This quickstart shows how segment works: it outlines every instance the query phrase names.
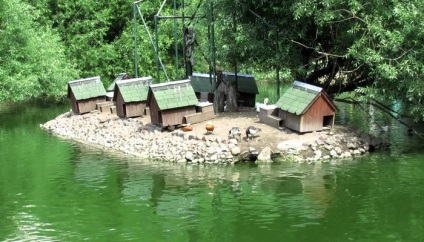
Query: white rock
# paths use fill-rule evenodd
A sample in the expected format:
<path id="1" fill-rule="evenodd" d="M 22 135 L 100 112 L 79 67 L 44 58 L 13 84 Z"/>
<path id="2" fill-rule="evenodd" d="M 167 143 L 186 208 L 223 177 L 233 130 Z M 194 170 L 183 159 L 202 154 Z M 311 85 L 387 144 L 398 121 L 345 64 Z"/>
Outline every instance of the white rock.
<path id="1" fill-rule="evenodd" d="M 271 152 L 272 154 L 271 148 L 267 147 L 265 147 L 259 154 L 257 158 L 257 162 L 265 163 L 266 162 L 272 162 L 271 157 Z"/>
<path id="2" fill-rule="evenodd" d="M 240 147 L 235 146 L 235 148 L 234 146 L 231 150 L 231 154 L 235 156 L 239 155 L 241 152 L 241 151 Z"/>

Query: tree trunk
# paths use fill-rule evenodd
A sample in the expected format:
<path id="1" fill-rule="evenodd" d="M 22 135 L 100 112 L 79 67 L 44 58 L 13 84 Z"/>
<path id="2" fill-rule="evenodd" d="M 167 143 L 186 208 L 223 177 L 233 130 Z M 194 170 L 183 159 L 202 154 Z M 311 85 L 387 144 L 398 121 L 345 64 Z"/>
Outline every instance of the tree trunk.
<path id="1" fill-rule="evenodd" d="M 237 77 L 236 75 L 235 79 L 229 78 L 231 80 L 226 80 L 227 84 L 227 98 L 226 102 L 227 106 L 227 111 L 232 112 L 236 112 L 238 111 L 237 98 Z"/>
<path id="2" fill-rule="evenodd" d="M 215 98 L 217 99 L 217 110 L 220 114 L 220 112 L 224 112 L 224 109 L 225 93 L 221 91 L 217 91 L 216 94 Z"/>

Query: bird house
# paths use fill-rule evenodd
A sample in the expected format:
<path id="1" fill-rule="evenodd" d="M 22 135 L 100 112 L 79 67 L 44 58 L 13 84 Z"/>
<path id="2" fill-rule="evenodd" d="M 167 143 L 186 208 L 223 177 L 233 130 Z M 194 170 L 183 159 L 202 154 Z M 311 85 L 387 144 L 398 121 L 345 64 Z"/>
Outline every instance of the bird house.
<path id="1" fill-rule="evenodd" d="M 147 98 L 149 89 L 149 85 L 151 84 L 152 79 L 149 75 L 149 77 L 137 78 L 124 80 L 120 80 L 116 81 L 116 86 L 114 89 L 113 101 L 115 102 L 116 108 L 116 112 L 119 117 L 134 117 L 141 116 L 145 114 L 145 110 L 147 106 Z"/>
<path id="2" fill-rule="evenodd" d="M 150 85 L 148 94 L 147 103 L 149 107 L 151 119 L 151 123 L 158 126 L 163 127 L 173 126 L 185 123 L 185 116 L 196 113 L 196 109 L 195 105 L 198 104 L 198 100 L 190 83 L 190 80 L 179 80 L 181 81 L 176 81 Z"/>
<path id="3" fill-rule="evenodd" d="M 303 133 L 306 132 L 318 131 L 333 128 L 334 125 L 335 115 L 337 108 L 329 96 L 322 88 L 301 82 L 295 80 L 291 87 L 285 91 L 275 105 L 275 110 L 271 110 L 261 109 L 260 118 L 264 118 L 262 114 L 265 111 L 269 112 L 272 117 L 281 120 L 279 123 L 290 129 Z"/>
<path id="4" fill-rule="evenodd" d="M 106 91 L 101 81 L 99 76 L 93 77 L 77 80 L 71 81 L 68 82 L 68 97 L 70 101 L 73 113 L 80 114 L 87 113 L 96 109 L 96 104 L 102 102 L 106 102 Z"/>

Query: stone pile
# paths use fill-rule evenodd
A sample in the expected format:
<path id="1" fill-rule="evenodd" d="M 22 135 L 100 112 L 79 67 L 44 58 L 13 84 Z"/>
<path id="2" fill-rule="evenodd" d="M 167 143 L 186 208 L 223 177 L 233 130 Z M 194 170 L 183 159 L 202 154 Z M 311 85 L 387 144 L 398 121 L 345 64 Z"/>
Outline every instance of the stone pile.
<path id="1" fill-rule="evenodd" d="M 234 163 L 239 161 L 240 148 L 237 145 L 237 140 L 233 139 L 227 140 L 220 137 L 196 136 L 184 132 L 180 130 L 176 130 L 172 132 L 161 132 L 159 128 L 149 124 L 145 124 L 143 120 L 135 118 L 124 119 L 116 118 L 104 121 L 102 115 L 72 115 L 72 113 L 65 113 L 50 121 L 41 125 L 42 128 L 60 136 L 79 141 L 96 145 L 102 147 L 117 150 L 143 158 L 157 159 L 174 162 L 209 163 Z"/>
<path id="2" fill-rule="evenodd" d="M 83 115 L 73 115 L 72 112 L 67 112 L 40 126 L 44 129 L 59 136 L 109 149 L 117 150 L 143 158 L 158 159 L 172 162 L 191 163 L 212 163 L 219 164 L 234 163 L 245 161 L 269 162 L 278 154 L 289 157 L 294 157 L 296 162 L 311 162 L 326 159 L 347 158 L 364 154 L 370 150 L 370 143 L 356 137 L 343 134 L 335 135 L 331 133 L 308 143 L 303 143 L 290 140 L 278 144 L 278 152 L 273 152 L 268 146 L 259 152 L 254 147 L 250 147 L 245 151 L 241 150 L 238 139 L 229 137 L 225 138 L 205 135 L 195 135 L 178 130 L 161 132 L 161 129 L 149 123 L 147 125 L 141 118 L 134 118 L 122 119 L 115 116 L 107 117 L 101 114 L 95 113 Z"/>

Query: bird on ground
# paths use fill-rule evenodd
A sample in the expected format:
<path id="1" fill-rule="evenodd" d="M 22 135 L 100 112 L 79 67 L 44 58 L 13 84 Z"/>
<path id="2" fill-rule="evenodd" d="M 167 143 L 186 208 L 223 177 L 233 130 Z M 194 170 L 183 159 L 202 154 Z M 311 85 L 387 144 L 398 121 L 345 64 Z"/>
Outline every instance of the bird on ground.
<path id="1" fill-rule="evenodd" d="M 189 124 L 185 125 L 183 128 L 182 126 L 182 130 L 185 132 L 194 130 L 193 129 L 193 127 Z"/>
<path id="2" fill-rule="evenodd" d="M 256 111 L 259 112 L 260 112 L 260 108 L 262 107 L 266 107 L 269 101 L 269 99 L 267 98 L 265 98 L 263 103 L 261 103 L 257 102 L 256 105 Z"/>
<path id="3" fill-rule="evenodd" d="M 241 132 L 239 128 L 237 127 L 232 127 L 229 132 L 229 135 L 233 137 L 233 138 L 237 135 L 238 135 L 240 140 L 241 140 Z"/>
<path id="4" fill-rule="evenodd" d="M 215 127 L 214 126 L 211 121 L 208 121 L 206 127 L 207 133 L 209 133 L 213 132 Z"/>
<path id="5" fill-rule="evenodd" d="M 250 139 L 248 138 L 253 138 L 257 133 L 261 131 L 261 130 L 262 129 L 258 128 L 252 126 L 249 126 L 246 130 L 246 136 L 248 141 Z"/>

